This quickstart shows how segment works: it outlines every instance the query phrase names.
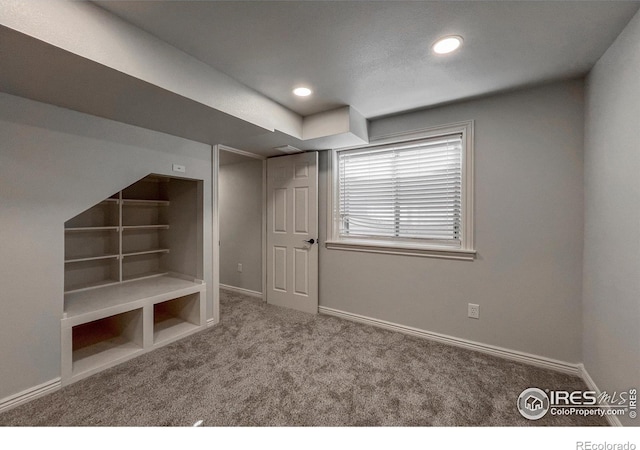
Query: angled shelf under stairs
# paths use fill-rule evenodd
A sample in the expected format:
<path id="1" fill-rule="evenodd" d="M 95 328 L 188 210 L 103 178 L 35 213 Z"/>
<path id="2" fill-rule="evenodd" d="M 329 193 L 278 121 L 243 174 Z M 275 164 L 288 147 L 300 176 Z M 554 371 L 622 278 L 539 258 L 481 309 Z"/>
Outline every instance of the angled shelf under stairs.
<path id="1" fill-rule="evenodd" d="M 65 223 L 65 296 L 62 322 L 62 383 L 68 384 L 203 329 L 206 323 L 205 310 L 206 286 L 198 276 L 202 271 L 201 259 L 202 251 L 197 246 L 201 239 L 193 235 L 193 230 L 201 230 L 202 206 L 198 204 L 198 185 L 196 181 L 149 176 L 88 209 Z"/>

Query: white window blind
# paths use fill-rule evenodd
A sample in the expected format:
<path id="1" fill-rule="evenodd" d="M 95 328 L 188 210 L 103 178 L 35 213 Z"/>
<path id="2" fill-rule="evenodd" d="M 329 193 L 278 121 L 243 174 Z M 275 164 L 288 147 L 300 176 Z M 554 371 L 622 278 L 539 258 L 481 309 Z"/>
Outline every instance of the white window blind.
<path id="1" fill-rule="evenodd" d="M 338 233 L 341 238 L 358 238 L 424 241 L 434 244 L 460 248 L 461 244 L 462 216 L 461 206 L 463 139 L 461 132 L 450 135 L 379 147 L 338 152 L 338 198 L 339 218 Z"/>

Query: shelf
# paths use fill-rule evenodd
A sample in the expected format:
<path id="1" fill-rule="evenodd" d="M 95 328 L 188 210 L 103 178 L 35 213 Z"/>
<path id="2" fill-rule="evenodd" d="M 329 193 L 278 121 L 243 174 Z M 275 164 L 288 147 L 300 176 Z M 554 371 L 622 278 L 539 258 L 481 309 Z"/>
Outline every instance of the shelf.
<path id="1" fill-rule="evenodd" d="M 141 346 L 129 341 L 125 338 L 121 337 L 116 337 L 87 348 L 73 352 L 73 362 L 72 375 L 76 376 L 83 373 L 102 368 L 103 366 L 112 365 L 120 360 L 126 359 L 143 350 Z"/>
<path id="2" fill-rule="evenodd" d="M 114 285 L 119 284 L 119 280 L 103 280 L 93 283 L 87 283 L 82 285 L 74 286 L 73 289 L 70 289 L 64 292 L 66 298 L 66 294 L 71 294 L 83 292 L 102 288 Z"/>
<path id="3" fill-rule="evenodd" d="M 105 227 L 80 227 L 66 228 L 64 232 L 80 232 L 103 231 L 117 231 L 121 228 L 117 226 L 107 226 Z M 171 225 L 165 224 L 152 224 L 148 225 L 141 225 L 123 226 L 122 229 L 123 231 L 130 230 L 155 229 L 169 229 Z"/>
<path id="4" fill-rule="evenodd" d="M 122 229 L 123 231 L 132 230 L 155 229 L 168 229 L 171 227 L 167 224 L 163 224 L 161 225 L 143 225 L 127 226 L 123 226 Z"/>
<path id="5" fill-rule="evenodd" d="M 99 226 L 97 227 L 75 227 L 65 228 L 65 232 L 81 232 L 102 231 L 118 231 L 120 227 L 116 226 Z"/>
<path id="6" fill-rule="evenodd" d="M 117 203 L 119 200 L 116 198 L 108 198 L 104 200 L 100 203 Z"/>
<path id="7" fill-rule="evenodd" d="M 82 262 L 99 260 L 106 259 L 119 258 L 120 254 L 108 254 L 110 255 L 105 255 L 88 257 L 84 257 L 65 259 L 65 264 Z"/>
<path id="8" fill-rule="evenodd" d="M 147 205 L 152 206 L 156 205 L 161 206 L 165 206 L 170 205 L 170 201 L 162 200 L 153 200 L 133 199 L 122 199 L 123 205 L 132 204 Z"/>
<path id="9" fill-rule="evenodd" d="M 130 282 L 140 280 L 146 280 L 148 279 L 160 277 L 168 275 L 168 273 L 167 272 L 157 271 L 151 271 L 153 272 L 148 272 L 140 274 L 127 276 L 123 277 L 123 282 Z"/>
<path id="10" fill-rule="evenodd" d="M 65 277 L 64 288 L 65 292 L 82 291 L 96 288 L 118 282 L 120 278 L 119 271 L 119 261 L 116 257 L 106 259 L 92 259 L 80 262 L 64 265 L 65 269 Z M 71 256 L 67 259 L 73 259 Z"/>
<path id="11" fill-rule="evenodd" d="M 204 283 L 197 281 L 192 281 L 165 274 L 154 274 L 147 277 L 128 281 L 124 283 L 117 283 L 97 289 L 70 292 L 65 295 L 65 311 L 66 319 L 73 319 L 77 323 L 82 323 L 82 317 L 93 317 L 98 313 L 109 314 L 109 311 L 127 305 L 134 307 L 136 302 L 158 297 L 160 302 L 163 296 L 177 296 L 186 295 L 202 290 Z"/>
<path id="12" fill-rule="evenodd" d="M 166 249 L 158 249 L 143 251 L 124 253 L 122 255 L 123 257 L 127 257 L 134 256 L 150 254 L 161 253 L 169 253 L 170 251 L 171 250 L 164 248 Z"/>
<path id="13" fill-rule="evenodd" d="M 197 330 L 199 326 L 182 320 L 181 318 L 173 317 L 156 324 L 154 330 L 154 344 L 160 344 L 177 338 L 192 331 Z"/>

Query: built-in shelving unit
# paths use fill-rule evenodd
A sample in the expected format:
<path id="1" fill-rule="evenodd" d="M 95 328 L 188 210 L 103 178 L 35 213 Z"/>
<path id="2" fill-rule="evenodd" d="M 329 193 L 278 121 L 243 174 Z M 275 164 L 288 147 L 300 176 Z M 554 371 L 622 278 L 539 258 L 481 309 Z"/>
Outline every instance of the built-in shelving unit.
<path id="1" fill-rule="evenodd" d="M 62 323 L 62 383 L 68 384 L 199 330 L 205 326 L 205 286 L 201 279 L 203 249 L 197 246 L 201 239 L 193 235 L 194 230 L 202 230 L 202 206 L 199 202 L 201 185 L 196 181 L 149 176 L 93 206 L 65 223 L 65 299 Z"/>

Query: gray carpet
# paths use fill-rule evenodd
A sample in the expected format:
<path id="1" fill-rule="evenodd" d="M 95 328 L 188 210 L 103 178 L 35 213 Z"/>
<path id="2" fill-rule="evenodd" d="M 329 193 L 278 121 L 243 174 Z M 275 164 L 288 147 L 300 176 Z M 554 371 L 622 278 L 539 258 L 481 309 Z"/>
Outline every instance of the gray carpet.
<path id="1" fill-rule="evenodd" d="M 606 425 L 604 418 L 558 417 L 548 415 L 534 422 L 522 418 L 516 408 L 516 399 L 522 390 L 529 387 L 572 390 L 586 388 L 578 378 L 323 315 L 310 315 L 268 305 L 254 299 L 221 291 L 221 323 L 217 326 L 100 373 L 0 415 L 0 426 L 189 426 L 201 419 L 206 426 L 566 426 Z"/>

